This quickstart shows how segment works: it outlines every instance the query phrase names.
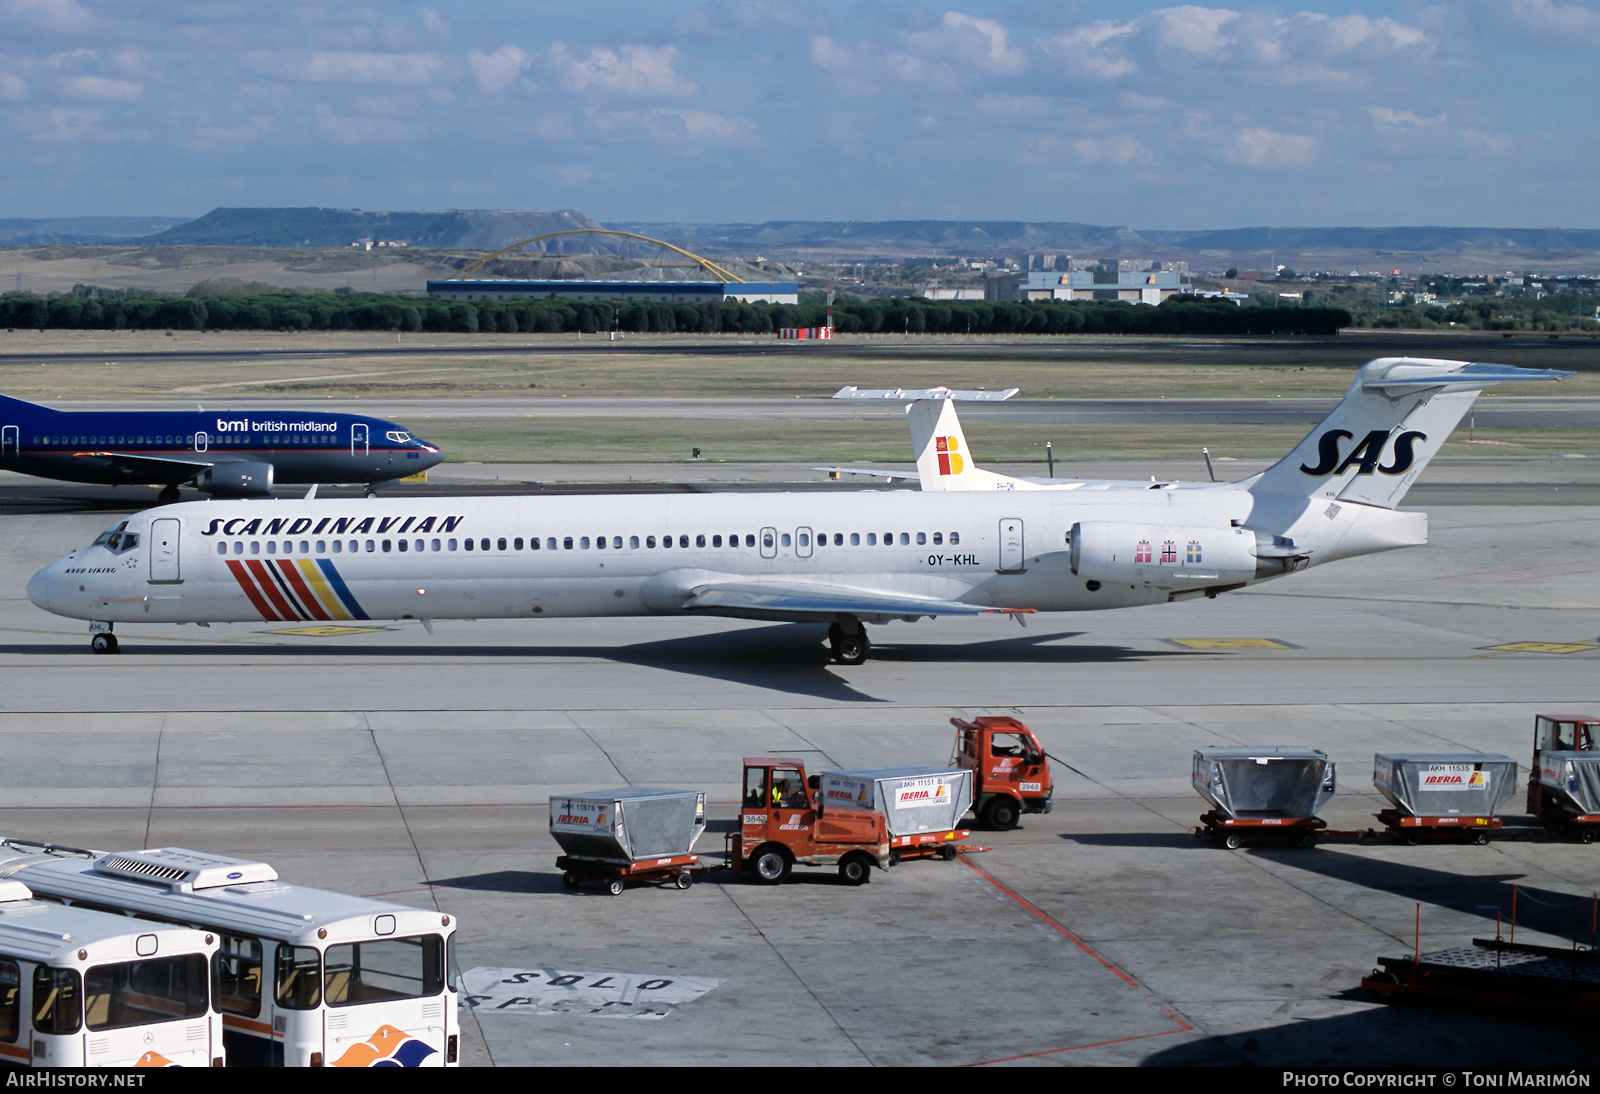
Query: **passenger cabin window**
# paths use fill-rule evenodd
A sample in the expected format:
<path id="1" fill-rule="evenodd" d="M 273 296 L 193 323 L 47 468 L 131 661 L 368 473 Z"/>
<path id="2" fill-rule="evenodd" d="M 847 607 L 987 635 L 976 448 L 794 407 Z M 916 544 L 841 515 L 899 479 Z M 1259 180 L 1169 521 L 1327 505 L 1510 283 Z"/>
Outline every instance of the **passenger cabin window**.
<path id="1" fill-rule="evenodd" d="M 252 1016 L 260 1015 L 263 977 L 262 943 L 254 938 L 222 934 L 216 959 L 218 979 L 217 1008 L 223 1012 Z"/>
<path id="2" fill-rule="evenodd" d="M 315 948 L 278 945 L 276 953 L 274 984 L 274 997 L 278 1006 L 285 1009 L 302 1010 L 317 1009 L 321 1003 L 320 955 Z"/>
<path id="3" fill-rule="evenodd" d="M 20 1030 L 20 967 L 16 962 L 0 958 L 0 1041 L 16 1043 Z"/>
<path id="4" fill-rule="evenodd" d="M 76 1033 L 82 1025 L 81 988 L 78 973 L 71 969 L 56 969 L 41 965 L 34 969 L 32 1007 L 34 1028 L 38 1033 L 59 1035 Z"/>

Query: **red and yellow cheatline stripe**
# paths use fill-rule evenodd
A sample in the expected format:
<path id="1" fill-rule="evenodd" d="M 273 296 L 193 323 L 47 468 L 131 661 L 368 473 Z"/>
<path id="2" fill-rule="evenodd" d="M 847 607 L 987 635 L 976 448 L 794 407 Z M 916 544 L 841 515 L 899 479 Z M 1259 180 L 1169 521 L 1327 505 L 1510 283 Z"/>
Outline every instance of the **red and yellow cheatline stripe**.
<path id="1" fill-rule="evenodd" d="M 309 559 L 251 560 L 230 560 L 227 566 L 242 590 L 255 608 L 266 621 L 345 620 L 368 617 L 359 608 L 330 562 L 316 563 Z"/>

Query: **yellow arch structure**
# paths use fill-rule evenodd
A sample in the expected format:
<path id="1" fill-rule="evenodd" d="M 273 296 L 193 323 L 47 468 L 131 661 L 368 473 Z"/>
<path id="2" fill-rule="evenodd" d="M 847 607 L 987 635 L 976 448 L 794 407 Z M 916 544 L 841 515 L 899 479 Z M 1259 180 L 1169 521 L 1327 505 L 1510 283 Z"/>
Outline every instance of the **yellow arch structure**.
<path id="1" fill-rule="evenodd" d="M 448 277 L 444 280 L 463 279 L 484 266 L 495 258 L 529 244 L 553 238 L 584 234 L 595 234 L 625 237 L 661 246 L 689 258 L 710 272 L 722 282 L 744 283 L 744 279 L 735 275 L 709 260 L 666 242 L 630 232 L 602 229 L 580 229 L 554 232 L 521 241 L 495 251 Z"/>

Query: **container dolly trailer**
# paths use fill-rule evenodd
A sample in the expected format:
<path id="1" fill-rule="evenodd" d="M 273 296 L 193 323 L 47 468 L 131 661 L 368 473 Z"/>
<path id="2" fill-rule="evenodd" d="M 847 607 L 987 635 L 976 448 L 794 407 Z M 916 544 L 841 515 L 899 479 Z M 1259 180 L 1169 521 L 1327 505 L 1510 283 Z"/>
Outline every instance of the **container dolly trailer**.
<path id="1" fill-rule="evenodd" d="M 550 833 L 566 853 L 555 860 L 565 886 L 571 889 L 586 881 L 603 883 L 612 896 L 620 895 L 628 884 L 670 882 L 679 889 L 688 889 L 693 875 L 706 870 L 692 848 L 706 827 L 705 792 L 649 788 L 622 788 L 550 797 Z"/>

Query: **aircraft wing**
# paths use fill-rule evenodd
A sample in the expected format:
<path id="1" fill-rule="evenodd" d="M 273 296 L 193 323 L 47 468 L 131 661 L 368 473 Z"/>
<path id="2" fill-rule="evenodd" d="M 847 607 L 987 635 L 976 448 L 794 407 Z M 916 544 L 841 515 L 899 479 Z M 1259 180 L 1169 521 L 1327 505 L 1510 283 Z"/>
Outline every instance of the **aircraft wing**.
<path id="1" fill-rule="evenodd" d="M 199 459 L 190 460 L 167 457 L 154 457 L 125 452 L 89 450 L 73 453 L 77 458 L 96 460 L 126 475 L 131 482 L 159 482 L 184 481 L 215 465 L 215 461 Z"/>
<path id="2" fill-rule="evenodd" d="M 803 621 L 826 620 L 843 613 L 861 616 L 891 618 L 948 615 L 972 615 L 1002 612 L 999 608 L 946 599 L 811 582 L 756 580 L 709 582 L 688 588 L 680 610 L 738 617 Z"/>

